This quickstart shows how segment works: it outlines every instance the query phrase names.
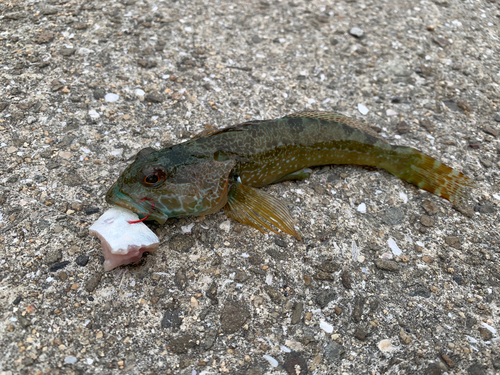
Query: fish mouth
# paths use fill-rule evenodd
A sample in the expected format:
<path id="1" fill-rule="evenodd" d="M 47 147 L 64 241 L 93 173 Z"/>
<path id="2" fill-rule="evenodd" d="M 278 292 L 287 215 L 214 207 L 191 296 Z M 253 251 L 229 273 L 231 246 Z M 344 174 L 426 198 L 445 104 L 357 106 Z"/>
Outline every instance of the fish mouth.
<path id="1" fill-rule="evenodd" d="M 145 216 L 148 219 L 153 219 L 163 225 L 168 218 L 169 217 L 154 205 L 154 201 L 146 197 L 136 201 L 131 198 L 120 190 L 118 185 L 116 182 L 108 191 L 106 195 L 106 203 L 119 206 L 138 214 L 142 220 Z"/>

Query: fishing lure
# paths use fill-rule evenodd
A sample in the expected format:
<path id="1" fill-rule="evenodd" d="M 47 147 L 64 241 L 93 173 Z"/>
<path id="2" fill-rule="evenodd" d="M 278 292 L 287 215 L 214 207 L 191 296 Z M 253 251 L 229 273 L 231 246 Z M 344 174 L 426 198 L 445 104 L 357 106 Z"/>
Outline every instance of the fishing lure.
<path id="1" fill-rule="evenodd" d="M 123 207 L 162 224 L 169 218 L 182 216 L 211 214 L 223 208 L 227 216 L 241 223 L 252 226 L 263 232 L 264 228 L 276 233 L 280 230 L 301 239 L 295 229 L 291 215 L 285 205 L 276 198 L 257 188 L 274 183 L 289 180 L 302 180 L 308 178 L 313 171 L 309 167 L 334 164 L 353 164 L 379 167 L 404 180 L 455 204 L 466 198 L 468 190 L 475 185 L 470 178 L 423 153 L 410 147 L 392 145 L 377 137 L 377 133 L 362 121 L 331 112 L 307 111 L 293 114 L 277 119 L 247 122 L 219 130 L 203 132 L 189 141 L 159 150 L 147 148 L 140 151 L 133 162 L 120 176 L 106 194 L 107 203 Z"/>

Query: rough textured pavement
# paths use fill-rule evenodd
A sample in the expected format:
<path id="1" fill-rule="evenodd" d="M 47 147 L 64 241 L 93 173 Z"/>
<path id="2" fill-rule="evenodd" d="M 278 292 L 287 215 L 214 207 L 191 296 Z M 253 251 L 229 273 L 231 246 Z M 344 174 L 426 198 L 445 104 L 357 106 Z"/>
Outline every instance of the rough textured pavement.
<path id="1" fill-rule="evenodd" d="M 492 374 L 500 372 L 499 323 L 500 266 L 499 253 L 500 1 L 419 0 L 413 1 L 134 1 L 0 0 L 0 374 L 466 374 Z M 381 170 L 344 166 L 317 168 L 309 181 L 280 183 L 265 190 L 287 202 L 304 239 L 300 243 L 290 236 L 266 235 L 228 220 L 222 212 L 207 217 L 170 220 L 163 226 L 149 224 L 161 237 L 161 248 L 136 265 L 103 272 L 99 241 L 88 236 L 88 226 L 107 209 L 103 194 L 137 151 L 147 146 L 158 147 L 185 140 L 210 126 L 222 127 L 248 120 L 270 118 L 305 109 L 334 110 L 366 120 L 390 142 L 418 148 L 473 177 L 478 186 L 467 205 L 454 209 L 449 203 L 409 185 Z"/>

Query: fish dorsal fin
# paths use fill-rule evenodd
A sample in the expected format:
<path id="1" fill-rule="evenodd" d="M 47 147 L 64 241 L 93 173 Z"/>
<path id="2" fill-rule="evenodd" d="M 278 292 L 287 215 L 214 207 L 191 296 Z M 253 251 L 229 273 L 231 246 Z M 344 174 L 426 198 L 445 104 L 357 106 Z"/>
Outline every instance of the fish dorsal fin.
<path id="1" fill-rule="evenodd" d="M 337 122 L 362 131 L 385 142 L 385 140 L 381 139 L 377 132 L 373 129 L 364 121 L 353 118 L 348 117 L 339 113 L 334 112 L 322 111 L 303 111 L 284 116 L 284 118 L 298 118 L 296 117 L 309 118 Z"/>
<path id="2" fill-rule="evenodd" d="M 301 240 L 299 235 L 294 228 L 293 220 L 287 208 L 282 202 L 270 195 L 256 188 L 246 186 L 236 181 L 232 186 L 228 195 L 228 201 L 225 207 L 225 212 L 228 217 L 243 224 L 252 226 L 264 233 L 263 227 L 275 233 L 280 234 L 274 227 Z"/>

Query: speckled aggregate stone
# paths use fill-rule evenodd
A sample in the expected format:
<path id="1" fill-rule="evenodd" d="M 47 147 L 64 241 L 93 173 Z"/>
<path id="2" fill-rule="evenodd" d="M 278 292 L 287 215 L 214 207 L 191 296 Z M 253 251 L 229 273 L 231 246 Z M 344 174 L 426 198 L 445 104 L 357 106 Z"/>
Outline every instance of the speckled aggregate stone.
<path id="1" fill-rule="evenodd" d="M 500 91 L 499 2 L 446 0 L 388 1 L 162 1 L 78 2 L 70 0 L 28 1 L 0 1 L 0 353 L 0 374 L 202 374 L 402 374 L 493 374 L 500 371 L 500 350 L 498 345 L 500 276 L 499 253 Z M 304 241 L 287 236 L 263 235 L 252 228 L 228 221 L 222 212 L 204 217 L 169 220 L 164 226 L 149 224 L 160 238 L 160 249 L 137 264 L 103 273 L 100 244 L 88 235 L 88 228 L 106 208 L 103 194 L 139 149 L 181 142 L 211 126 L 222 127 L 253 119 L 268 119 L 307 109 L 334 110 L 366 120 L 380 136 L 393 143 L 417 148 L 474 178 L 478 185 L 467 205 L 454 209 L 450 204 L 377 169 L 342 166 L 316 168 L 310 180 L 277 184 L 263 188 L 287 204 Z"/>

